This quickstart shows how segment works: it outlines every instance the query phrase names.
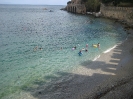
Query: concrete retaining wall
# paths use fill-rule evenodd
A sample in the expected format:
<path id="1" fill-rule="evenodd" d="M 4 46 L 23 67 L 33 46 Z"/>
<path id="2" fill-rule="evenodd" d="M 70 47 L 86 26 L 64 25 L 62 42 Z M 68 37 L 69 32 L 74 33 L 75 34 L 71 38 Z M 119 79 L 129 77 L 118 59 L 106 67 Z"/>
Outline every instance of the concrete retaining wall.
<path id="1" fill-rule="evenodd" d="M 102 4 L 101 5 L 100 11 L 103 17 L 106 17 L 116 19 L 122 20 L 128 23 L 129 23 L 133 24 L 133 7 L 114 7 L 106 6 Z"/>

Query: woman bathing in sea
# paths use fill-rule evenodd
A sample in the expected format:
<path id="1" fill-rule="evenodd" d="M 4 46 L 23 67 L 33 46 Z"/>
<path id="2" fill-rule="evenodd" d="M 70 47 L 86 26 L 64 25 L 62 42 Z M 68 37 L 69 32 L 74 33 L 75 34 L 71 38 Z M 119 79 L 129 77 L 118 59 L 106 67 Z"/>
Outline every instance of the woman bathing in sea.
<path id="1" fill-rule="evenodd" d="M 80 57 L 82 55 L 82 51 L 80 50 L 78 54 L 79 54 Z"/>
<path id="2" fill-rule="evenodd" d="M 99 44 L 98 42 L 97 47 L 100 48 L 100 43 Z"/>

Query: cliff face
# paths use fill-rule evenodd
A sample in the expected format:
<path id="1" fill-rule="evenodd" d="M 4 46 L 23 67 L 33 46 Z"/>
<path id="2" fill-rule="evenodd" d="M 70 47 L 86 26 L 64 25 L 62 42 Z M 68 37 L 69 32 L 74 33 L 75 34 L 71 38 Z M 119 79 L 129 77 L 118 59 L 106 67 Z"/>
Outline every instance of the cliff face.
<path id="1" fill-rule="evenodd" d="M 66 10 L 69 12 L 78 13 L 80 13 L 85 14 L 86 12 L 86 8 L 84 4 L 82 4 L 82 0 L 71 0 L 71 2 L 67 4 Z"/>
<path id="2" fill-rule="evenodd" d="M 114 7 L 106 6 L 102 4 L 101 3 L 100 11 L 103 17 L 106 17 L 116 19 L 122 20 L 128 23 L 133 24 L 133 7 Z"/>

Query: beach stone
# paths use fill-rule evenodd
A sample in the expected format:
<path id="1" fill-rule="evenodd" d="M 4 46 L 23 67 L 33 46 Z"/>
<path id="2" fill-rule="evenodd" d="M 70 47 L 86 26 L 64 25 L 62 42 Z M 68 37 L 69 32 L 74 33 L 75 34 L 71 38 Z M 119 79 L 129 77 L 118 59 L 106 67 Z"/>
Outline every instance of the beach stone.
<path id="1" fill-rule="evenodd" d="M 39 92 L 39 94 L 42 94 L 42 92 Z"/>
<path id="2" fill-rule="evenodd" d="M 98 92 L 97 95 L 100 96 L 101 94 L 101 92 Z"/>
<path id="3" fill-rule="evenodd" d="M 111 86 L 114 87 L 114 85 Z"/>

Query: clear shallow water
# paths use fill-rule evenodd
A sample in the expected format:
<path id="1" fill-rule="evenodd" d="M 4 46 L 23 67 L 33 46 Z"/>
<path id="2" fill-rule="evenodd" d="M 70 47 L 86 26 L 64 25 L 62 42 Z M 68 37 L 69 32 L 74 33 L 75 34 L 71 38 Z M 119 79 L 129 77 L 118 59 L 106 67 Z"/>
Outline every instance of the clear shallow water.
<path id="1" fill-rule="evenodd" d="M 0 5 L 0 76 L 0 98 L 4 97 L 16 92 L 19 92 L 28 86 L 33 87 L 33 83 L 43 84 L 39 82 L 45 83 L 54 81 L 58 79 L 64 79 L 68 75 L 59 75 L 56 73 L 70 72 L 74 68 L 78 68 L 83 61 L 89 60 L 93 60 L 99 55 L 103 52 L 117 44 L 125 39 L 127 35 L 121 25 L 110 20 L 99 18 L 95 18 L 83 15 L 74 14 L 68 13 L 64 11 L 58 10 L 65 6 L 45 6 L 11 5 Z M 89 45 L 88 52 L 83 52 L 82 57 L 78 56 L 78 53 L 83 47 L 84 49 L 87 43 Z M 94 48 L 90 45 L 100 43 L 101 49 Z M 75 50 L 71 50 L 75 46 L 78 48 Z M 53 9 L 53 13 L 48 11 Z M 48 10 L 44 10 L 46 7 Z M 62 47 L 62 50 L 59 49 Z M 42 50 L 39 49 L 42 48 Z"/>

